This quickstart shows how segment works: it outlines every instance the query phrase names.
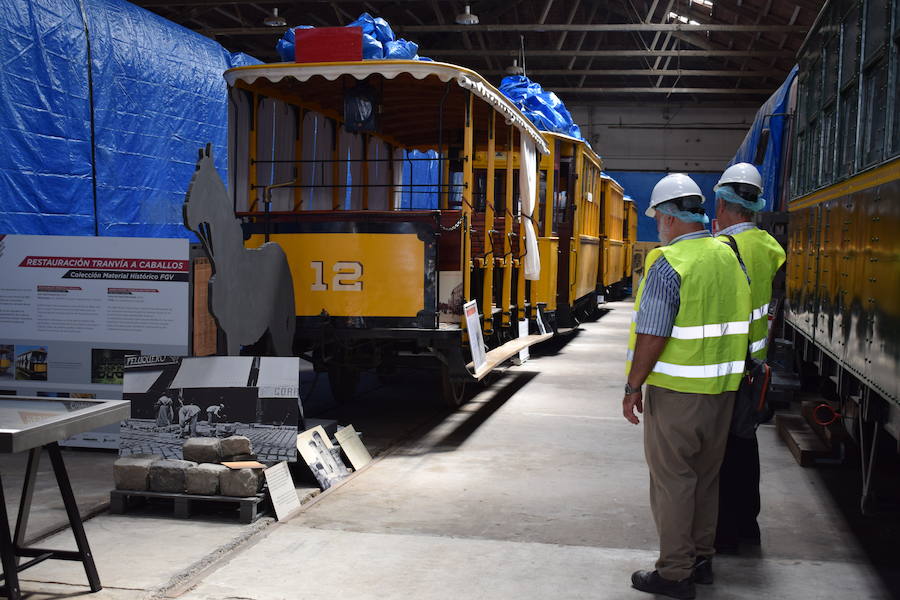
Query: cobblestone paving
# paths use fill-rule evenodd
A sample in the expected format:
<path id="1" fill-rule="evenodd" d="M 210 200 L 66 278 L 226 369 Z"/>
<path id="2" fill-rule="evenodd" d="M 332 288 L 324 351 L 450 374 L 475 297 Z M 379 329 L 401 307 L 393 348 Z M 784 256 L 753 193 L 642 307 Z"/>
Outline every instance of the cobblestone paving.
<path id="1" fill-rule="evenodd" d="M 296 428 L 288 426 L 279 427 L 262 425 L 234 423 L 221 423 L 212 428 L 204 421 L 197 424 L 197 432 L 199 437 L 242 435 L 250 439 L 252 450 L 261 462 L 296 461 Z M 120 454 L 124 456 L 136 454 L 155 454 L 166 458 L 181 459 L 184 439 L 180 434 L 179 425 L 170 426 L 161 430 L 156 427 L 154 420 L 130 419 L 124 422 L 120 430 Z"/>

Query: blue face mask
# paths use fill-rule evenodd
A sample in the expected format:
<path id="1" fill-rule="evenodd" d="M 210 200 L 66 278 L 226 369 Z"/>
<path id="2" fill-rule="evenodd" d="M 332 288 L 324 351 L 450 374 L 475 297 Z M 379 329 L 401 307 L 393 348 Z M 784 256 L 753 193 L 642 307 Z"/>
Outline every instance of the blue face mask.
<path id="1" fill-rule="evenodd" d="M 766 202 L 764 198 L 760 197 L 759 196 L 755 202 L 748 201 L 740 196 L 728 185 L 724 185 L 717 190 L 716 191 L 716 199 L 721 199 L 727 202 L 738 204 L 749 210 L 756 212 L 762 210 L 765 206 Z"/>
<path id="2" fill-rule="evenodd" d="M 702 213 L 695 213 L 684 210 L 678 209 L 676 205 L 672 202 L 668 202 L 657 206 L 656 205 L 655 210 L 664 214 L 675 217 L 684 222 L 694 222 L 706 224 L 709 223 L 709 219 L 707 215 Z"/>

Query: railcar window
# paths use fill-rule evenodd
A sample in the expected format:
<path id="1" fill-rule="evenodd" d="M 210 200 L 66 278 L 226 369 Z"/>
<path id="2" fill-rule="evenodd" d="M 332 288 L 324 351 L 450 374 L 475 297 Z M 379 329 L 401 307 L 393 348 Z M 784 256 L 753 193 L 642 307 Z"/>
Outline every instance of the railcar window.
<path id="1" fill-rule="evenodd" d="M 859 20 L 859 10 L 857 5 L 847 16 L 843 24 L 843 33 L 842 44 L 843 48 L 842 57 L 841 79 L 842 87 L 844 87 L 853 79 L 857 76 L 858 71 L 860 31 Z"/>
<path id="2" fill-rule="evenodd" d="M 821 123 L 819 119 L 810 124 L 808 143 L 810 146 L 810 164 L 807 188 L 809 190 L 816 188 L 820 180 L 820 160 L 822 151 L 821 136 Z"/>
<path id="3" fill-rule="evenodd" d="M 835 105 L 832 101 L 824 111 L 822 119 L 822 139 L 823 143 L 822 150 L 820 185 L 824 185 L 832 183 L 835 177 L 835 171 L 834 167 L 836 143 L 836 118 Z"/>
<path id="4" fill-rule="evenodd" d="M 804 149 L 804 133 L 797 134 L 796 146 L 799 150 L 796 154 L 792 162 L 792 171 L 790 180 L 791 190 L 791 195 L 794 197 L 799 196 L 803 190 L 801 179 L 803 158 L 805 154 Z"/>
<path id="5" fill-rule="evenodd" d="M 855 78 L 842 92 L 841 96 L 840 113 L 839 138 L 838 143 L 840 150 L 840 175 L 844 176 L 852 174 L 854 171 L 856 148 L 857 118 L 857 87 Z"/>
<path id="6" fill-rule="evenodd" d="M 865 60 L 867 61 L 875 55 L 884 46 L 887 41 L 890 22 L 889 4 L 889 0 L 868 0 L 866 13 L 865 44 Z"/>
<path id="7" fill-rule="evenodd" d="M 892 155 L 900 154 L 900 38 L 894 40 L 893 49 L 893 63 L 894 67 L 893 88 L 893 92 L 891 98 L 893 105 L 892 134 L 891 137 L 891 147 L 890 151 Z"/>
<path id="8" fill-rule="evenodd" d="M 888 62 L 885 56 L 867 69 L 863 79 L 863 94 L 862 121 L 864 126 L 862 138 L 862 155 L 863 166 L 868 166 L 881 161 L 883 157 L 885 126 L 887 107 L 887 84 Z"/>
<path id="9" fill-rule="evenodd" d="M 826 54 L 825 58 L 826 62 L 824 84 L 824 92 L 823 97 L 826 103 L 834 98 L 837 92 L 838 73 L 840 64 L 840 35 L 834 35 L 830 39 L 826 47 Z"/>

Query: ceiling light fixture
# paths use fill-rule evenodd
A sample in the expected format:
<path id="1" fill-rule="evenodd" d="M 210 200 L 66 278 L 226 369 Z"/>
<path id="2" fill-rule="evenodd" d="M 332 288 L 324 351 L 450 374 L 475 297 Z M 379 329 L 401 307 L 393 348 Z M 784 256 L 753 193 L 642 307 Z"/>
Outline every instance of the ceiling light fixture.
<path id="1" fill-rule="evenodd" d="M 518 59 L 513 59 L 512 64 L 505 68 L 505 73 L 509 75 L 524 75 L 524 70 L 518 63 Z"/>
<path id="2" fill-rule="evenodd" d="M 464 9 L 464 13 L 457 14 L 455 18 L 455 22 L 460 25 L 475 25 L 479 23 L 479 19 L 476 15 L 471 13 L 470 5 L 466 4 Z"/>
<path id="3" fill-rule="evenodd" d="M 287 25 L 286 20 L 278 14 L 278 9 L 277 7 L 273 9 L 272 14 L 266 17 L 263 22 L 265 26 L 272 27 L 283 27 Z"/>

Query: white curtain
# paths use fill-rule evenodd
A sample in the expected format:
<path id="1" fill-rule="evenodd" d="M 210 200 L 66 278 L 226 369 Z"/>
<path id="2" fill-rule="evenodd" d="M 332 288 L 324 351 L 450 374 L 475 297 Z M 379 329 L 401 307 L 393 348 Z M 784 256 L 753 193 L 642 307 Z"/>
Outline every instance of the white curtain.
<path id="1" fill-rule="evenodd" d="M 396 148 L 393 153 L 393 175 L 392 188 L 393 194 L 392 203 L 395 210 L 402 208 L 403 190 L 402 192 L 405 151 L 401 148 Z"/>
<path id="2" fill-rule="evenodd" d="M 368 164 L 368 181 L 373 187 L 369 188 L 368 201 L 369 210 L 389 210 L 388 196 L 389 197 L 390 171 L 389 163 L 381 161 L 390 156 L 384 142 L 371 135 L 369 142 L 367 155 L 371 160 Z"/>
<path id="3" fill-rule="evenodd" d="M 526 251 L 524 269 L 525 278 L 529 280 L 538 280 L 540 276 L 540 260 L 537 241 L 537 236 L 531 220 L 535 206 L 536 184 L 536 149 L 532 140 L 528 139 L 525 135 L 521 135 L 519 180 L 520 188 L 520 198 L 523 216 L 525 235 L 525 247 Z"/>
<path id="4" fill-rule="evenodd" d="M 360 210 L 362 206 L 363 187 L 357 187 L 363 185 L 362 169 L 364 164 L 358 160 L 362 159 L 363 137 L 356 133 L 350 133 L 340 130 L 340 141 L 339 156 L 342 161 L 339 165 L 339 184 L 342 186 L 338 189 L 342 200 L 341 204 L 344 209 L 353 210 Z M 346 184 L 349 172 L 353 187 L 349 188 L 343 187 Z M 343 160 L 350 158 L 350 162 Z"/>
<path id="5" fill-rule="evenodd" d="M 333 180 L 332 171 L 331 152 L 333 131 L 330 125 L 324 117 L 309 110 L 304 119 L 303 138 L 303 159 L 318 161 L 302 163 L 302 170 L 301 183 L 308 185 L 319 185 L 330 186 Z M 331 210 L 332 206 L 331 187 L 319 187 L 317 188 L 303 188 L 304 201 L 303 210 Z"/>

